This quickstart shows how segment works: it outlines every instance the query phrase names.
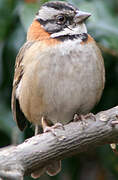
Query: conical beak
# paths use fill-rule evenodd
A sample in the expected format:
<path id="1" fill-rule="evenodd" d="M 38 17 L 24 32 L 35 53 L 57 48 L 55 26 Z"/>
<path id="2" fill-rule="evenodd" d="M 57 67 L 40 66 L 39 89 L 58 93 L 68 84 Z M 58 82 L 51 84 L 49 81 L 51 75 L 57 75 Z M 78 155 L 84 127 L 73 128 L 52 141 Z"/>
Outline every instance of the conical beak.
<path id="1" fill-rule="evenodd" d="M 91 13 L 81 11 L 77 10 L 79 11 L 76 11 L 75 19 L 75 23 L 83 22 L 84 21 L 89 17 L 91 16 Z"/>

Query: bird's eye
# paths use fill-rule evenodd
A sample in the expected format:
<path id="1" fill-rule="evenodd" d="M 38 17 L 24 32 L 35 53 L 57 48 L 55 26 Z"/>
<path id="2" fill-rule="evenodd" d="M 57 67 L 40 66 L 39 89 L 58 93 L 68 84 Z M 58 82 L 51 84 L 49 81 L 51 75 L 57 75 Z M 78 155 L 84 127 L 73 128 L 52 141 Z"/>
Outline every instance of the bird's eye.
<path id="1" fill-rule="evenodd" d="M 64 24 L 66 21 L 66 17 L 63 15 L 59 15 L 55 18 L 57 19 L 57 23 L 60 24 Z"/>

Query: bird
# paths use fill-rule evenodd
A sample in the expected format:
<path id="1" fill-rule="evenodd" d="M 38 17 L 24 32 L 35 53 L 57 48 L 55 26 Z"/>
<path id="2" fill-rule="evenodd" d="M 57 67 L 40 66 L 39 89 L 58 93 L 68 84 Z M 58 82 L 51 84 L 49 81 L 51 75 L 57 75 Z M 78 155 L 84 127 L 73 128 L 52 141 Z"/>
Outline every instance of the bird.
<path id="1" fill-rule="evenodd" d="M 101 52 L 94 39 L 88 34 L 85 22 L 91 15 L 90 13 L 82 11 L 77 7 L 67 2 L 61 1 L 50 1 L 43 4 L 40 8 L 28 30 L 26 42 L 24 44 L 21 48 L 16 58 L 13 86 L 12 95 L 12 108 L 13 116 L 20 130 L 23 131 L 26 126 L 28 121 L 35 125 L 35 135 L 39 133 L 39 127 L 42 127 L 43 133 L 67 124 L 72 121 L 75 114 L 82 115 L 87 115 L 99 101 L 103 92 L 105 81 L 105 71 L 103 58 Z M 36 178 L 40 176 L 45 172 L 51 176 L 53 176 L 60 172 L 61 168 L 61 161 L 55 161 L 36 172 L 32 173 L 32 177 Z"/>

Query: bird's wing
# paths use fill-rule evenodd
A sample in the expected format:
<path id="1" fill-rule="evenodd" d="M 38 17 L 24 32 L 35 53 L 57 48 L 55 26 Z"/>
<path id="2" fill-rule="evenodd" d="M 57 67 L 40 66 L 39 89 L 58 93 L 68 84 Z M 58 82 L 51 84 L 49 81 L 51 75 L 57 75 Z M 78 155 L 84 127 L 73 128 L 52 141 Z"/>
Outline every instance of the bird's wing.
<path id="1" fill-rule="evenodd" d="M 16 96 L 16 91 L 19 84 L 22 78 L 24 72 L 24 68 L 22 62 L 26 52 L 32 45 L 33 44 L 35 43 L 33 42 L 26 42 L 20 50 L 16 58 L 15 69 L 13 84 L 12 97 L 12 103 L 11 101 L 13 115 L 14 119 L 17 123 L 18 126 L 21 131 L 23 131 L 27 124 L 27 120 L 20 107 L 19 100 Z"/>

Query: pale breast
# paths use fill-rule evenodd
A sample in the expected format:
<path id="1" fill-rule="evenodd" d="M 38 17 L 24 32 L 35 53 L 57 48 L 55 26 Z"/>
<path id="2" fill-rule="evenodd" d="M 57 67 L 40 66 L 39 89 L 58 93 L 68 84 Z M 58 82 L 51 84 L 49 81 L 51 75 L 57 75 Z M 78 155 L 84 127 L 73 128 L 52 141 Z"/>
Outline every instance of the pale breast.
<path id="1" fill-rule="evenodd" d="M 53 49 L 48 47 L 44 54 L 44 52 L 40 52 L 36 54 L 32 57 L 32 62 L 26 67 L 23 79 L 24 83 L 22 83 L 20 100 L 20 104 L 23 111 L 29 119 L 31 121 L 35 123 L 35 124 L 40 123 L 40 119 L 42 115 L 46 115 L 48 119 L 54 123 L 59 122 L 65 124 L 72 120 L 74 114 L 78 112 L 78 113 L 83 114 L 88 113 L 99 100 L 101 96 L 104 86 L 104 66 L 102 57 L 100 52 L 95 43 L 88 43 L 83 46 L 76 39 L 73 43 L 70 41 L 66 42 L 56 45 Z"/>

